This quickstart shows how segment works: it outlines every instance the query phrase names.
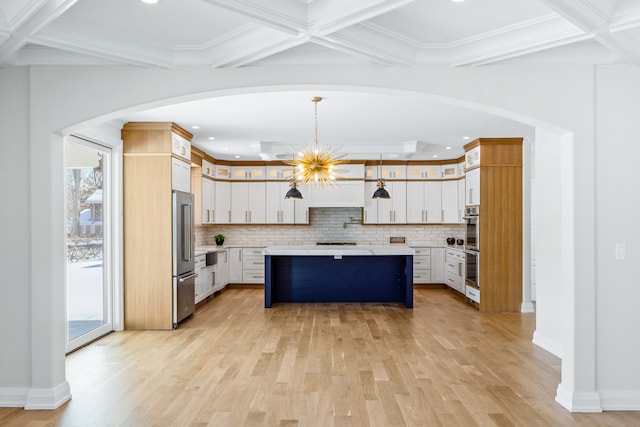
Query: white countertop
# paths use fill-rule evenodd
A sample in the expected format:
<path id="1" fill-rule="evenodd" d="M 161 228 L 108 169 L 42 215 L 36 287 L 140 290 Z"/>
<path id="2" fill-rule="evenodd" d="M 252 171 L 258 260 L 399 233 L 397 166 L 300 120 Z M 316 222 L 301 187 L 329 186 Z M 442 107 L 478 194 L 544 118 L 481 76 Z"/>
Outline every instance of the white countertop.
<path id="1" fill-rule="evenodd" d="M 393 255 L 415 255 L 415 250 L 408 246 L 376 246 L 366 245 L 344 246 L 335 246 L 331 245 L 325 246 L 307 245 L 309 246 L 272 246 L 268 247 L 263 250 L 263 255 L 274 255 L 279 256 L 283 255 L 312 256 L 370 256 Z"/>

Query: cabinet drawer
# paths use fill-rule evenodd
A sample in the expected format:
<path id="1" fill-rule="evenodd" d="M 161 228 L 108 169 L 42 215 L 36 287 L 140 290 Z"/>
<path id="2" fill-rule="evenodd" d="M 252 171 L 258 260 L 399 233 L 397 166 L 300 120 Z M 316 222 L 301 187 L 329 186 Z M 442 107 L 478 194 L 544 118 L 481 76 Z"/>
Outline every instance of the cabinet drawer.
<path id="1" fill-rule="evenodd" d="M 414 248 L 415 251 L 414 258 L 420 256 L 430 256 L 431 252 L 431 248 L 423 248 L 417 247 L 419 248 Z"/>
<path id="2" fill-rule="evenodd" d="M 480 303 L 480 290 L 470 286 L 466 286 L 466 291 L 465 293 L 466 297 L 478 303 Z"/>
<path id="3" fill-rule="evenodd" d="M 413 263 L 414 269 L 430 269 L 431 265 L 431 262 L 430 257 L 426 257 L 416 258 L 414 257 Z"/>
<path id="4" fill-rule="evenodd" d="M 243 283 L 264 283 L 265 276 L 263 270 L 245 270 L 247 271 L 243 271 Z"/>
<path id="5" fill-rule="evenodd" d="M 419 271 L 414 270 L 413 275 L 413 280 L 414 284 L 426 284 L 431 283 L 431 271 L 429 270 L 417 270 Z"/>

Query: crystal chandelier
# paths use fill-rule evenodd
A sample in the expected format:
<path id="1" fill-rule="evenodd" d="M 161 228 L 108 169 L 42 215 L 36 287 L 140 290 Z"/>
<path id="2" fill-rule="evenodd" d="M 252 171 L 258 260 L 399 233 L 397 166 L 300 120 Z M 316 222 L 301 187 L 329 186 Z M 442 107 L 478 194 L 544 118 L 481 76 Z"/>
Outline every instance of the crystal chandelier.
<path id="1" fill-rule="evenodd" d="M 291 188 L 295 189 L 295 181 L 303 184 L 323 186 L 334 185 L 339 173 L 335 166 L 344 163 L 339 156 L 335 154 L 332 148 L 328 147 L 319 147 L 318 142 L 318 132 L 317 105 L 322 99 L 322 97 L 313 97 L 315 113 L 315 134 L 313 146 L 308 146 L 301 150 L 299 158 L 284 162 L 294 167 L 294 173 Z"/>

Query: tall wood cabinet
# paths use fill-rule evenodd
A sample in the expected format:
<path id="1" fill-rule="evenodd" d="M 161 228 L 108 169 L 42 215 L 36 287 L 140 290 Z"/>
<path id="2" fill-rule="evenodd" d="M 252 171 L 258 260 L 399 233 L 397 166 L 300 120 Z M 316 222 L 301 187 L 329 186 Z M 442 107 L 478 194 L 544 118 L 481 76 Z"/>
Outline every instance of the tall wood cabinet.
<path id="1" fill-rule="evenodd" d="M 177 160 L 181 169 L 190 165 L 190 141 L 193 135 L 172 123 L 153 123 L 139 122 L 125 124 L 122 130 L 123 148 L 123 198 L 124 248 L 124 317 L 125 329 L 172 329 L 172 187 L 177 184 L 181 189 L 185 189 L 184 170 L 178 171 L 179 181 L 172 183 L 172 174 L 175 182 Z"/>
<path id="2" fill-rule="evenodd" d="M 465 145 L 465 151 L 475 153 L 479 161 L 467 169 L 467 190 L 471 189 L 473 204 L 479 206 L 480 242 L 479 253 L 480 311 L 499 312 L 521 312 L 522 298 L 522 138 L 481 138 Z"/>

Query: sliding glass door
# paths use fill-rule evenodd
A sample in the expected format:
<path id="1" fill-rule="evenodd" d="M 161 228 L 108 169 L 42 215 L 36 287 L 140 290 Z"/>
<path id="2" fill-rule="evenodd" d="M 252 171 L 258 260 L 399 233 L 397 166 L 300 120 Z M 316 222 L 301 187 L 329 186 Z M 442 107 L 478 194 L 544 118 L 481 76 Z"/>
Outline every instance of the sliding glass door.
<path id="1" fill-rule="evenodd" d="M 111 254 L 112 243 L 110 210 L 112 197 L 111 182 L 111 149 L 97 144 L 73 137 L 68 137 L 65 141 L 66 218 L 67 253 L 66 266 L 67 312 L 67 335 L 66 350 L 69 352 L 113 330 L 113 288 Z"/>

